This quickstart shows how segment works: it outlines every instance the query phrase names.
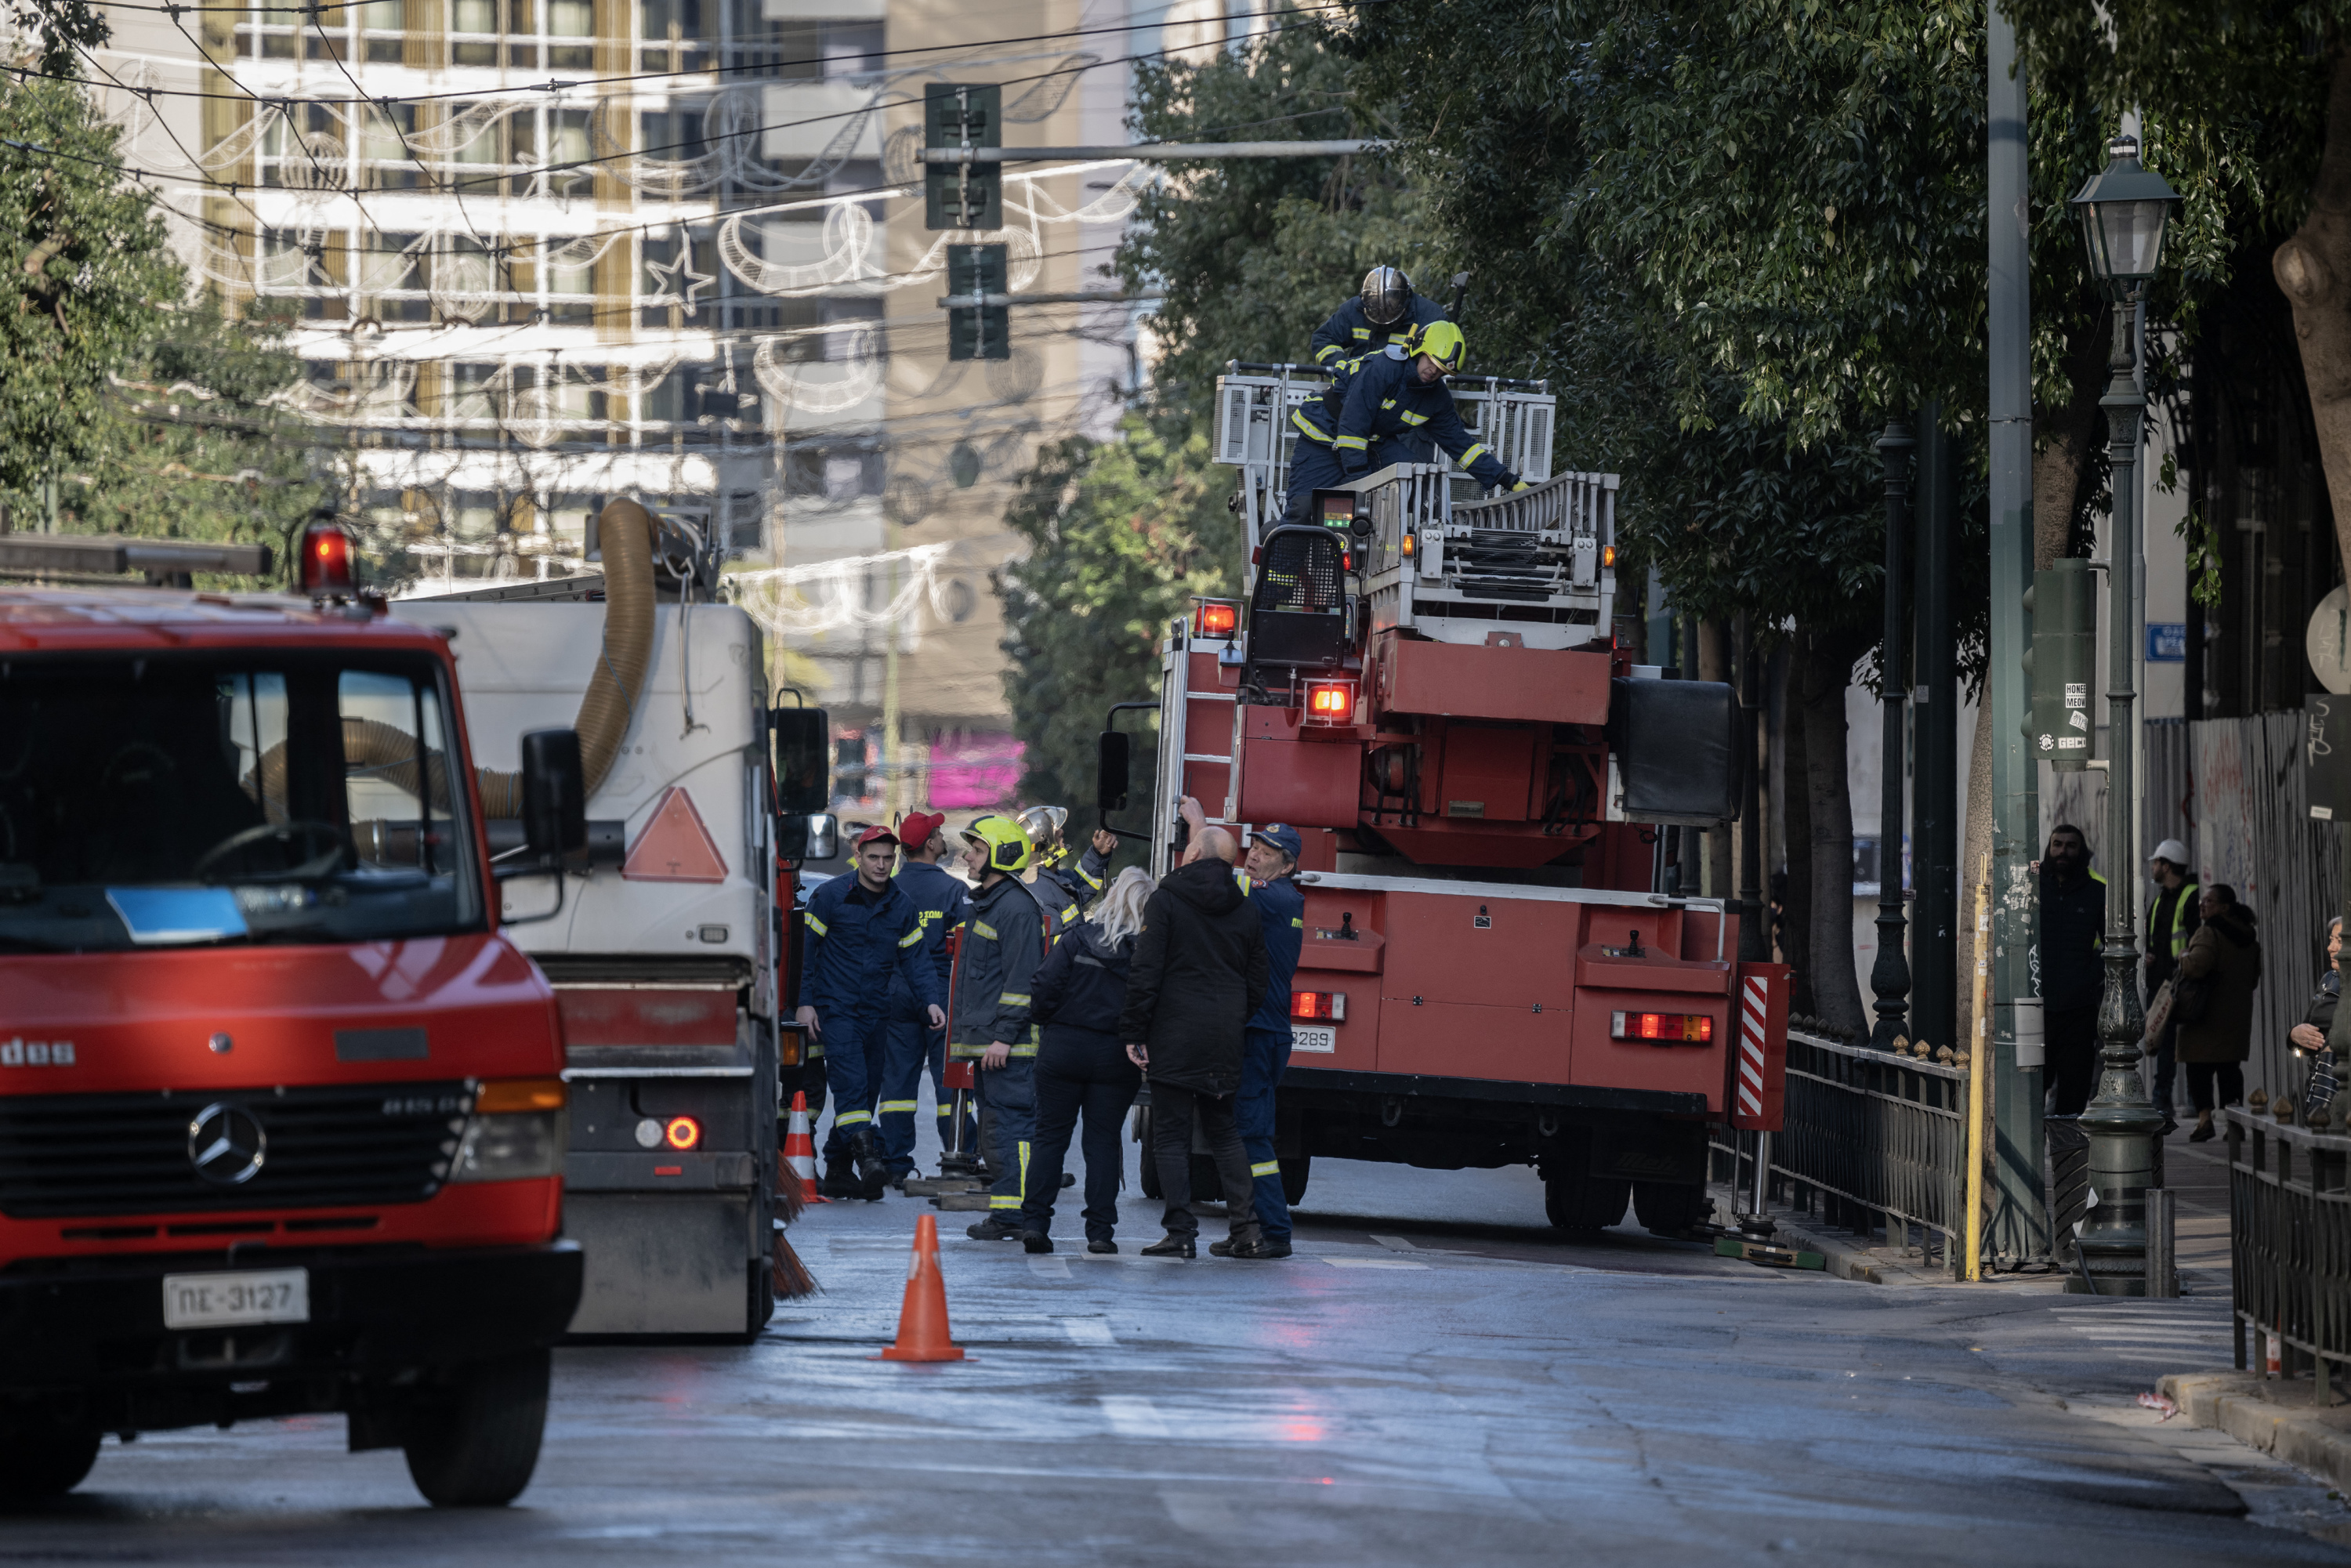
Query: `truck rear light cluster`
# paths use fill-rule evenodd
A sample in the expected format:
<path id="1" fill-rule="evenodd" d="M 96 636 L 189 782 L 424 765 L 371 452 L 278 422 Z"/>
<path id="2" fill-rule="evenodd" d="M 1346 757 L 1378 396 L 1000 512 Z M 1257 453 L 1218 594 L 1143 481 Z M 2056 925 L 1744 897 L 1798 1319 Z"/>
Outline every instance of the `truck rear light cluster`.
<path id="1" fill-rule="evenodd" d="M 1646 1040 L 1660 1043 L 1711 1043 L 1714 1020 L 1704 1014 L 1635 1012 L 1612 1012 L 1611 1017 L 1611 1034 L 1614 1039 Z"/>
<path id="2" fill-rule="evenodd" d="M 668 1148 L 681 1152 L 689 1151 L 698 1147 L 703 1138 L 703 1126 L 695 1117 L 688 1115 L 677 1115 L 668 1119 L 664 1129 L 664 1142 Z"/>
<path id="3" fill-rule="evenodd" d="M 1343 1021 L 1345 1015 L 1346 994 L 1303 991 L 1292 991 L 1290 998 L 1290 1015 L 1292 1019 L 1303 1020 Z"/>
<path id="4" fill-rule="evenodd" d="M 1354 685 L 1350 682 L 1312 682 L 1307 686 L 1306 713 L 1309 722 L 1332 724 L 1351 722 L 1354 706 Z"/>
<path id="5" fill-rule="evenodd" d="M 1235 602 L 1207 601 L 1198 605 L 1195 617 L 1195 633 L 1202 638 L 1231 639 L 1237 632 L 1239 609 Z"/>

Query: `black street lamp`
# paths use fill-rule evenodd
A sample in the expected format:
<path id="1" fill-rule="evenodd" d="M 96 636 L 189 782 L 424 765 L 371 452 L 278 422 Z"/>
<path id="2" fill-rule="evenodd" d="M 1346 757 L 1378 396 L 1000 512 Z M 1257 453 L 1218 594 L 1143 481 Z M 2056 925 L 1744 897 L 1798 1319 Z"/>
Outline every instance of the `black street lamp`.
<path id="1" fill-rule="evenodd" d="M 2136 321 L 2147 287 L 2156 275 L 2168 216 L 2179 197 L 2159 175 L 2140 166 L 2138 141 L 2125 135 L 2109 143 L 2110 164 L 2071 198 L 2081 218 L 2091 270 L 2116 309 L 2109 386 L 2100 401 L 2109 423 L 2113 505 L 2108 543 L 2109 707 L 2105 851 L 2110 867 L 2104 980 L 2097 1028 L 2103 1049 L 2097 1091 L 2080 1119 L 2090 1141 L 2090 1180 L 2099 1197 L 2079 1240 L 2091 1291 L 2103 1294 L 2146 1294 L 2146 1191 L 2153 1177 L 2153 1138 L 2164 1120 L 2147 1094 L 2138 1065 L 2146 1017 L 2137 993 L 2135 868 L 2143 863 L 2136 841 L 2134 659 L 2138 643 L 2140 526 L 2137 472 L 2146 400 L 2138 381 Z"/>

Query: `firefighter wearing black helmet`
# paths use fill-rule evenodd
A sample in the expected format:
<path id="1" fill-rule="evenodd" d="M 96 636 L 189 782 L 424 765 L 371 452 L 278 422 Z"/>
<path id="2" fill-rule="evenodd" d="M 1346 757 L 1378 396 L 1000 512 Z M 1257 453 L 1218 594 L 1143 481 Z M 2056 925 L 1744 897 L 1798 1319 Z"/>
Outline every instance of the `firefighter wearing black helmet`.
<path id="1" fill-rule="evenodd" d="M 1398 268 L 1384 265 L 1373 267 L 1364 277 L 1359 296 L 1346 300 L 1311 337 L 1313 362 L 1328 367 L 1341 361 L 1356 359 L 1393 344 L 1400 347 L 1417 328 L 1446 319 L 1444 311 L 1435 301 L 1416 294 L 1406 276 Z"/>

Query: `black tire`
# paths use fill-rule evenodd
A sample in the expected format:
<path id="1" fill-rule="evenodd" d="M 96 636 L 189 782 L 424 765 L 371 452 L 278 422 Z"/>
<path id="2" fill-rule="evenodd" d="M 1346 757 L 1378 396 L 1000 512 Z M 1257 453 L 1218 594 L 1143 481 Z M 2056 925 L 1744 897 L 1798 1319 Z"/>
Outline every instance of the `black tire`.
<path id="1" fill-rule="evenodd" d="M 412 1477 L 422 1494 L 436 1507 L 496 1507 L 509 1502 L 527 1487 L 534 1471 L 545 1425 L 552 1354 L 543 1348 L 464 1368 L 447 1401 L 418 1409 L 411 1417 L 410 1437 L 403 1448 Z"/>
<path id="2" fill-rule="evenodd" d="M 0 1507 L 17 1507 L 56 1500 L 73 1490 L 89 1473 L 100 1447 L 100 1433 L 42 1430 L 22 1432 L 0 1438 Z"/>
<path id="3" fill-rule="evenodd" d="M 1686 1184 L 1635 1182 L 1633 1186 L 1633 1206 L 1637 1218 L 1646 1230 L 1658 1236 L 1681 1237 L 1696 1225 L 1710 1218 L 1711 1200 L 1704 1184 Z"/>
<path id="4" fill-rule="evenodd" d="M 1280 1160 L 1281 1180 L 1286 1204 L 1293 1207 L 1301 1202 L 1307 1189 L 1311 1168 L 1311 1155 L 1301 1155 Z"/>
<path id="5" fill-rule="evenodd" d="M 1570 1231 L 1592 1231 L 1614 1226 L 1623 1219 L 1628 1204 L 1630 1184 L 1626 1179 L 1593 1177 L 1577 1173 L 1561 1173 L 1546 1176 L 1545 1214 L 1554 1227 Z"/>

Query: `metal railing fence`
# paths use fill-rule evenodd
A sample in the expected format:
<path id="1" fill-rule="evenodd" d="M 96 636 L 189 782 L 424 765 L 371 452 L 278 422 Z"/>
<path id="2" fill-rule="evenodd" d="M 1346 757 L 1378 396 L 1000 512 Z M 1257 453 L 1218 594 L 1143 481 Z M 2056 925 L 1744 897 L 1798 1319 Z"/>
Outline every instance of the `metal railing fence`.
<path id="1" fill-rule="evenodd" d="M 1967 1071 L 1790 1030 L 1783 1129 L 1771 1138 L 1772 1194 L 1821 1224 L 1849 1228 L 1865 1237 L 1883 1225 L 1891 1246 L 1907 1246 L 1910 1226 L 1918 1227 L 1922 1252 L 1946 1268 L 1955 1268 L 1964 1225 Z M 1752 1173 L 1752 1150 L 1716 1141 L 1712 1176 L 1746 1190 L 1740 1166 Z"/>
<path id="2" fill-rule="evenodd" d="M 2280 1123 L 2241 1108 L 2224 1110 L 2229 1158 L 2235 1366 L 2248 1368 L 2248 1328 L 2274 1334 L 2283 1342 L 2282 1370 L 2288 1376 L 2305 1367 L 2313 1371 L 2321 1402 L 2327 1396 L 2330 1362 L 2351 1364 L 2351 1134 L 2334 1127 L 2314 1128 Z"/>

